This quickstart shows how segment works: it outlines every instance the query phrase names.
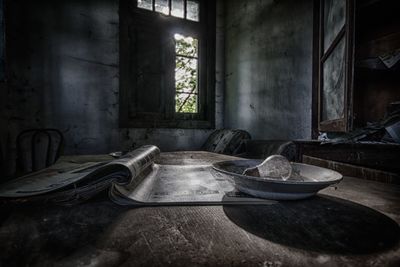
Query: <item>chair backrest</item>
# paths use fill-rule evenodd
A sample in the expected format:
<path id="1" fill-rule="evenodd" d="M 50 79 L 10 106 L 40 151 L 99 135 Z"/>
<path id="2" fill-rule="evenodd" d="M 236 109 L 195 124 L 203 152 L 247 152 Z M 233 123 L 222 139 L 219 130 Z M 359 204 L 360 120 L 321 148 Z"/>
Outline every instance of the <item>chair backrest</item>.
<path id="1" fill-rule="evenodd" d="M 230 129 L 219 129 L 210 134 L 210 135 L 202 147 L 202 150 L 212 152 L 223 154 L 232 155 L 236 155 L 243 152 L 244 146 L 245 141 L 251 139 L 250 135 L 247 131 L 235 129 L 236 130 Z"/>
<path id="2" fill-rule="evenodd" d="M 17 138 L 17 156 L 18 168 L 20 172 L 25 173 L 39 170 L 47 167 L 55 163 L 60 156 L 64 138 L 62 133 L 56 129 L 29 129 L 20 133 Z"/>

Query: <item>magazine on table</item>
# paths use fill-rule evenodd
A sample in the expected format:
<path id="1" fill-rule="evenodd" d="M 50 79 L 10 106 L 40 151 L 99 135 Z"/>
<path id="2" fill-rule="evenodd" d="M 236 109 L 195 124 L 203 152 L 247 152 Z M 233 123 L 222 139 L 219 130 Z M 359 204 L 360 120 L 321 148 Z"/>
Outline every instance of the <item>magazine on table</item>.
<path id="1" fill-rule="evenodd" d="M 111 201 L 121 205 L 147 206 L 158 205 L 202 205 L 235 204 L 264 204 L 271 201 L 251 197 L 235 190 L 234 184 L 230 176 L 219 172 L 213 169 L 211 163 L 197 164 L 163 164 L 155 161 L 160 157 L 160 150 L 155 146 L 149 145 L 141 147 L 126 154 L 119 158 L 111 160 L 81 162 L 72 160 L 59 162 L 49 168 L 18 178 L 0 186 L 0 198 L 22 201 L 30 201 L 34 200 L 51 202 L 68 205 L 78 203 L 87 200 L 102 191 L 108 190 Z"/>

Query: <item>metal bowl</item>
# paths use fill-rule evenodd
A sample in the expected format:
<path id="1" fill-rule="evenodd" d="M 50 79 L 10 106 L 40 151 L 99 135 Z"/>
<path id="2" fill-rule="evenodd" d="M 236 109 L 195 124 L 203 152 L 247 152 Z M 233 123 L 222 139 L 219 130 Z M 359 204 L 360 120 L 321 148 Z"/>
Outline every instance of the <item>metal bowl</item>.
<path id="1" fill-rule="evenodd" d="M 270 177 L 259 177 L 243 175 L 243 171 L 247 168 L 256 166 L 262 162 L 262 160 L 236 160 L 232 161 L 224 161 L 213 164 L 214 169 L 222 173 L 230 175 L 233 179 L 236 188 L 240 191 L 253 196 L 263 198 L 278 200 L 292 200 L 308 198 L 314 195 L 320 190 L 331 185 L 338 183 L 342 180 L 342 175 L 339 173 L 329 169 L 300 163 L 291 163 L 293 170 L 291 177 L 285 181 L 283 179 Z"/>

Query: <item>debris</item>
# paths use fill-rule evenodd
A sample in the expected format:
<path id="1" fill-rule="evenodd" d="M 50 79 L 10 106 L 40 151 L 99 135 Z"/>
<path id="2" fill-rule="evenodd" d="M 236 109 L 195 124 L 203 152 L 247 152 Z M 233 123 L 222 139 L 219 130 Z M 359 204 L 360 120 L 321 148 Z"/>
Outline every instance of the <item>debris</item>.
<path id="1" fill-rule="evenodd" d="M 382 120 L 378 122 L 368 123 L 364 128 L 360 128 L 335 138 L 331 139 L 327 137 L 326 133 L 321 133 L 319 139 L 322 140 L 322 144 L 330 144 L 351 143 L 364 141 L 368 141 L 384 143 L 400 143 L 400 101 L 398 102 L 394 102 L 389 105 L 387 112 Z"/>

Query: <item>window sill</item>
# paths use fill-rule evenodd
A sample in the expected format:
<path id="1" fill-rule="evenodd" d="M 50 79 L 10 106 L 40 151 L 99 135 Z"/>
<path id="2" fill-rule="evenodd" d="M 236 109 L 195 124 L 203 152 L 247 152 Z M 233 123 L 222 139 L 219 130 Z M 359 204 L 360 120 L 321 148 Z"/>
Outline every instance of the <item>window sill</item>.
<path id="1" fill-rule="evenodd" d="M 125 121 L 120 121 L 119 127 L 122 128 L 167 128 L 190 129 L 211 129 L 215 128 L 215 123 L 210 121 L 204 120 L 181 120 L 175 119 L 177 120 L 173 120 L 141 121 L 137 121 L 131 120 L 127 122 Z"/>

